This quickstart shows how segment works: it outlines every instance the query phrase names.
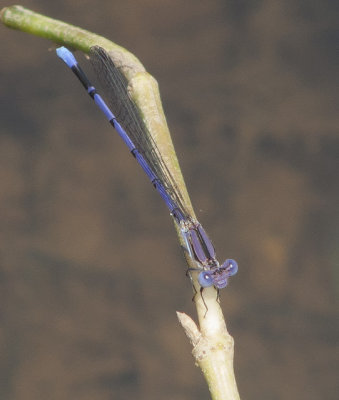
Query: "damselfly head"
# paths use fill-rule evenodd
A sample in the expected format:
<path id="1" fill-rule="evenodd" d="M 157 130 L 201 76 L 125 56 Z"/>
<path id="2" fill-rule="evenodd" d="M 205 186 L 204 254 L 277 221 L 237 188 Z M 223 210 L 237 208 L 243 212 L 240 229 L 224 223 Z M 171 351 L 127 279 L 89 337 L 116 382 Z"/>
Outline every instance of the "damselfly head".
<path id="1" fill-rule="evenodd" d="M 221 266 L 216 267 L 209 270 L 204 270 L 200 273 L 198 277 L 198 281 L 201 287 L 205 288 L 209 287 L 213 285 L 217 289 L 222 289 L 226 287 L 228 283 L 228 278 L 236 274 L 238 270 L 238 265 L 236 261 L 232 259 L 227 259 Z"/>

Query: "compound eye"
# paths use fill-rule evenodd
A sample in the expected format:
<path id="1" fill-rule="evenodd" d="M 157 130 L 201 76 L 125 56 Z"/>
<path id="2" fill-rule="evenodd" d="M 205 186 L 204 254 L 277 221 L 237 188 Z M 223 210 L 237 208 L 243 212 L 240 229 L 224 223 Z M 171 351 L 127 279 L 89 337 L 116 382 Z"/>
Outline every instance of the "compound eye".
<path id="1" fill-rule="evenodd" d="M 198 277 L 198 281 L 201 287 L 205 288 L 209 287 L 213 285 L 213 280 L 212 275 L 210 272 L 206 271 L 202 271 L 199 275 Z"/>
<path id="2" fill-rule="evenodd" d="M 236 261 L 232 259 L 228 259 L 222 264 L 221 268 L 226 270 L 228 274 L 228 276 L 232 276 L 236 274 L 238 271 L 238 265 Z"/>

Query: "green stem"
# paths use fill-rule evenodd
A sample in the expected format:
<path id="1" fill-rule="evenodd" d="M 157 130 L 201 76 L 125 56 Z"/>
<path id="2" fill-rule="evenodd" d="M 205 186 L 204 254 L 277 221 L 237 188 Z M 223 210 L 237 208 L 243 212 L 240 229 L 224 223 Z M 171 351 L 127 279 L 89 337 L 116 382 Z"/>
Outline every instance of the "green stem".
<path id="1" fill-rule="evenodd" d="M 130 94 L 137 106 L 142 117 L 179 189 L 183 196 L 183 201 L 186 208 L 194 218 L 194 213 L 181 172 L 163 110 L 156 80 L 146 72 L 144 67 L 136 57 L 125 49 L 105 38 L 75 26 L 39 14 L 20 6 L 12 6 L 3 9 L 0 14 L 0 19 L 6 26 L 36 35 L 51 40 L 56 43 L 70 47 L 88 53 L 92 46 L 97 45 L 108 51 L 114 62 L 125 75 L 129 83 Z M 200 287 L 196 278 L 196 274 L 193 274 L 193 282 L 197 292 L 195 299 L 200 327 L 200 331 L 191 318 L 184 314 L 178 313 L 179 320 L 193 345 L 193 353 L 196 363 L 201 369 L 205 377 L 214 400 L 238 400 L 239 396 L 234 375 L 233 364 L 233 356 L 234 346 L 233 339 L 228 333 L 223 315 L 217 299 L 217 294 L 214 288 L 205 289 L 203 293 L 205 299 L 202 299 L 199 291 Z M 195 268 L 194 262 L 186 255 L 187 262 L 190 268 Z M 179 227 L 175 224 L 179 239 L 183 245 Z"/>
<path id="2" fill-rule="evenodd" d="M 59 20 L 53 19 L 37 13 L 18 5 L 2 8 L 0 17 L 3 23 L 8 27 L 19 30 L 41 37 L 51 40 L 56 43 L 64 45 L 81 51 L 87 54 L 92 46 L 97 45 L 106 49 L 124 53 L 129 60 L 130 64 L 141 64 L 139 60 L 131 53 L 122 47 L 103 37 L 83 29 L 66 23 Z"/>

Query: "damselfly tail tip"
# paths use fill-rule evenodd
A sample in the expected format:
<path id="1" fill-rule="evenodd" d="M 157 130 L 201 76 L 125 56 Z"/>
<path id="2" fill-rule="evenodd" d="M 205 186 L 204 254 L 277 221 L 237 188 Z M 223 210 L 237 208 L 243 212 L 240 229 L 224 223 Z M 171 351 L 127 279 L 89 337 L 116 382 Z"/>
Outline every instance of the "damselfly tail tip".
<path id="1" fill-rule="evenodd" d="M 70 69 L 71 68 L 77 65 L 77 62 L 74 56 L 66 47 L 63 46 L 56 49 L 57 56 L 63 60 L 67 65 Z"/>

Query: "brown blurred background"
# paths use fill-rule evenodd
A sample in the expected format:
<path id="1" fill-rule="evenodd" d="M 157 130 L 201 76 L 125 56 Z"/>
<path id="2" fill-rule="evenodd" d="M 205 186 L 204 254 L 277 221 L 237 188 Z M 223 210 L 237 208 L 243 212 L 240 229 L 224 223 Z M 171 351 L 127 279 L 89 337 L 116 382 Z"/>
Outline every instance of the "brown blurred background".
<path id="1" fill-rule="evenodd" d="M 171 132 L 197 215 L 211 236 L 221 260 L 231 256 L 239 262 L 239 273 L 220 297 L 229 329 L 235 340 L 235 371 L 242 399 L 338 399 L 338 347 L 339 227 L 338 46 L 338 2 L 328 0 L 246 1 L 136 1 L 24 1 L 22 4 L 36 11 L 104 35 L 135 53 L 158 81 Z M 189 281 L 185 277 L 185 265 L 167 209 L 122 144 L 70 72 L 55 55 L 53 43 L 1 26 L 1 50 L 0 223 L 0 337 L 1 367 L 0 398 L 6 400 L 67 399 L 161 399 L 182 400 L 210 398 L 200 371 L 194 366 L 189 343 L 177 323 L 176 309 L 195 315 Z M 88 71 L 90 65 L 78 54 Z"/>

